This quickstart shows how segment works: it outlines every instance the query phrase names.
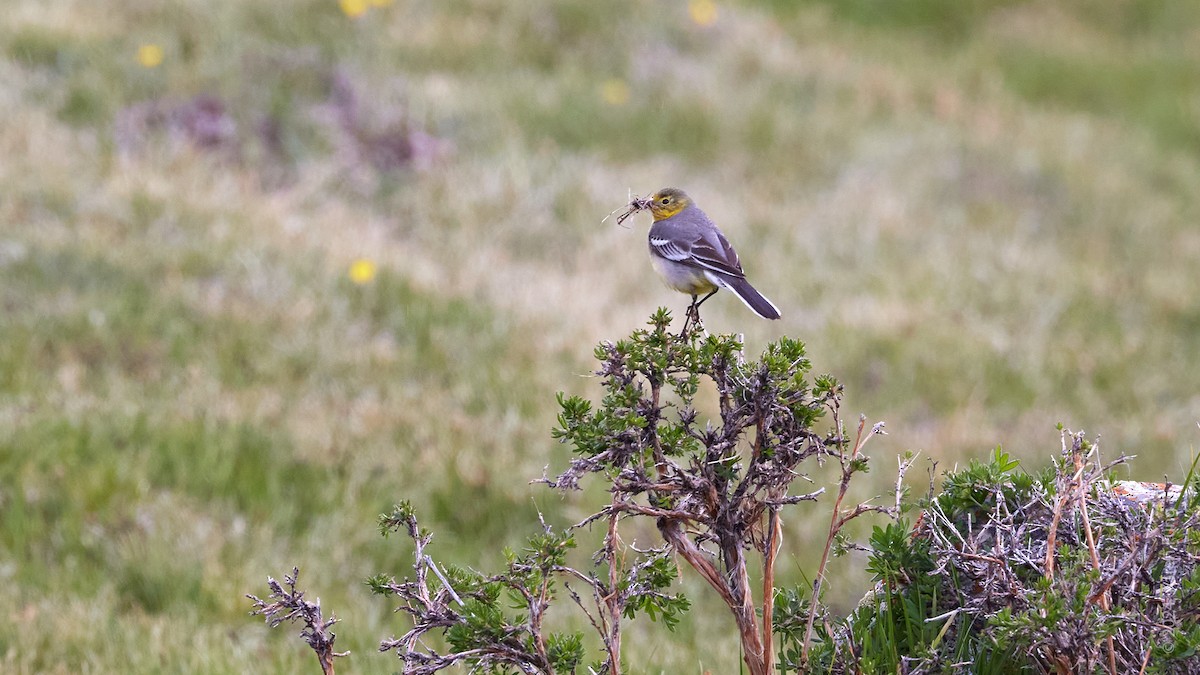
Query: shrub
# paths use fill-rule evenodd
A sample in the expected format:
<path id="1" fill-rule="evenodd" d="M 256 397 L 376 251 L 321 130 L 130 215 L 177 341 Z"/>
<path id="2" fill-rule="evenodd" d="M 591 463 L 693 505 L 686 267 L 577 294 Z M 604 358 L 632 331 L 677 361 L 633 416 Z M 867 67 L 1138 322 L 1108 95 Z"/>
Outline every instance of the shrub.
<path id="1" fill-rule="evenodd" d="M 1110 469 L 1127 458 L 1103 465 L 1096 444 L 1063 429 L 1061 455 L 1049 470 L 1029 475 L 1001 449 L 946 476 L 940 489 L 917 502 L 905 502 L 904 477 L 915 456 L 902 456 L 892 503 L 841 506 L 853 477 L 869 467 L 864 444 L 884 429 L 861 418 L 852 437 L 840 417 L 841 386 L 830 376 L 812 377 L 802 342 L 785 338 L 769 345 L 758 360 L 746 361 L 741 342 L 733 336 L 669 332 L 670 314 L 661 309 L 625 340 L 596 347 L 604 393 L 599 403 L 560 394 L 556 438 L 572 447 L 575 457 L 563 472 L 538 481 L 564 492 L 598 480 L 610 495 L 607 505 L 562 532 L 543 523 L 520 551 L 506 551 L 504 569 L 489 574 L 435 561 L 425 550 L 434 535 L 420 527 L 414 506 L 404 501 L 379 519 L 382 534 L 402 533 L 414 542 L 413 574 L 402 581 L 384 573 L 367 580 L 373 591 L 394 599 L 413 627 L 380 645 L 400 657 L 405 674 L 435 673 L 460 664 L 482 673 L 577 673 L 619 673 L 623 621 L 644 615 L 672 630 L 691 602 L 672 589 L 681 559 L 726 605 L 739 636 L 746 671 L 754 675 L 781 672 L 1009 673 L 1014 672 L 1195 672 L 1200 645 L 1197 513 L 1193 474 L 1181 486 L 1137 491 L 1139 484 L 1112 482 Z M 825 489 L 797 495 L 792 488 L 812 462 L 836 461 L 841 469 L 824 549 L 810 588 L 777 589 L 774 583 L 783 508 L 818 499 Z M 840 534 L 848 522 L 870 512 L 889 517 L 871 532 L 868 569 L 877 585 L 847 617 L 834 617 L 823 603 L 822 579 L 830 556 L 851 547 Z M 333 671 L 333 622 L 295 591 L 295 570 L 286 591 L 271 579 L 272 602 L 251 598 L 272 624 L 298 619 L 326 674 Z M 589 643 L 582 632 L 552 630 L 546 615 L 555 604 L 576 608 L 598 639 Z M 643 550 L 625 543 L 619 531 L 642 519 L 653 519 L 660 545 Z M 701 423 L 693 403 L 702 386 L 716 388 L 718 415 Z M 590 557 L 576 551 L 586 536 Z M 915 522 L 906 515 L 920 506 Z"/>

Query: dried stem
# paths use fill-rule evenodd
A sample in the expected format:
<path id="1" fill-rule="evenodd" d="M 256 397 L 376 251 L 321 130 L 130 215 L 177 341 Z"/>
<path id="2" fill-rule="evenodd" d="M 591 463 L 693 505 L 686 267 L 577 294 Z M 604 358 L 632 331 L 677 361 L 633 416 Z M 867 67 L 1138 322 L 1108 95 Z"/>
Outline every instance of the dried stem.
<path id="1" fill-rule="evenodd" d="M 603 634 L 608 660 L 608 672 L 612 675 L 619 674 L 621 646 L 620 622 L 622 609 L 618 592 L 622 567 L 618 562 L 617 552 L 620 540 L 617 531 L 619 513 L 614 510 L 609 518 L 609 525 L 604 547 L 609 569 L 609 581 L 608 594 L 602 599 L 607 610 L 606 622 L 609 630 Z"/>
<path id="2" fill-rule="evenodd" d="M 774 652 L 772 644 L 773 630 L 774 596 L 775 592 L 774 577 L 777 555 L 782 544 L 782 522 L 777 508 L 772 506 L 768 509 L 767 528 L 763 565 L 763 585 L 762 632 L 764 644 L 764 669 L 768 674 L 774 671 Z"/>
<path id="3" fill-rule="evenodd" d="M 1077 494 L 1078 503 L 1087 544 L 1093 568 L 1096 572 L 1101 572 L 1101 566 L 1094 536 L 1091 526 L 1086 500 L 1087 487 L 1080 484 Z M 1078 434 L 1073 438 L 1072 451 L 1072 459 L 1077 475 L 1082 476 L 1085 466 L 1085 460 L 1082 447 L 1082 434 Z M 1110 634 L 1106 640 L 1109 674 L 1117 675 L 1114 639 Z M 1101 608 L 1106 612 L 1110 609 L 1109 596 L 1106 588 L 1099 593 L 1099 600 Z"/>
<path id="4" fill-rule="evenodd" d="M 809 654 L 812 632 L 818 607 L 821 587 L 832 546 L 839 531 L 847 522 L 864 513 L 882 509 L 860 504 L 848 514 L 841 513 L 841 505 L 856 469 L 855 464 L 862 449 L 870 438 L 883 432 L 882 424 L 876 424 L 868 434 L 866 430 L 866 416 L 860 416 L 855 442 L 848 458 L 843 450 L 838 456 L 842 472 L 838 494 L 834 501 L 829 529 L 818 568 L 814 579 L 809 611 L 802 643 L 801 663 L 807 663 Z M 841 429 L 838 413 L 835 408 L 835 427 Z"/>

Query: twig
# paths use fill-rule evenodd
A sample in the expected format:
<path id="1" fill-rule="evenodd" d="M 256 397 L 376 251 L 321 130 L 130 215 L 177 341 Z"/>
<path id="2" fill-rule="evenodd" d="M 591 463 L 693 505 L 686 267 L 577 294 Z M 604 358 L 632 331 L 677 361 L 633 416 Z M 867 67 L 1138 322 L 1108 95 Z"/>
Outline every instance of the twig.
<path id="1" fill-rule="evenodd" d="M 1152 647 L 1147 647 L 1144 654 L 1139 672 L 1139 675 L 1145 675 L 1147 669 L 1151 654 L 1153 650 Z"/>
<path id="2" fill-rule="evenodd" d="M 324 675 L 334 675 L 334 658 L 347 656 L 350 652 L 336 652 L 332 649 L 337 636 L 328 630 L 340 620 L 333 616 L 327 620 L 323 618 L 319 598 L 314 602 L 304 601 L 304 592 L 296 590 L 299 569 L 295 566 L 290 575 L 285 575 L 284 582 L 287 586 L 287 591 L 275 578 L 268 577 L 268 586 L 271 591 L 267 602 L 253 595 L 245 596 L 253 601 L 252 615 L 264 616 L 269 626 L 275 628 L 285 622 L 303 621 L 305 625 L 300 635 L 316 654 Z"/>
<path id="3" fill-rule="evenodd" d="M 457 594 L 448 580 L 442 573 L 436 564 L 430 556 L 426 555 L 424 557 L 426 565 L 433 570 L 435 574 L 441 581 L 444 587 L 450 595 L 460 607 L 465 604 Z"/>
<path id="4" fill-rule="evenodd" d="M 1047 536 L 1047 549 L 1044 563 L 1045 577 L 1051 581 L 1054 577 L 1054 554 L 1056 543 L 1057 531 L 1061 518 L 1063 506 L 1072 495 L 1074 487 L 1082 475 L 1084 467 L 1080 466 L 1072 477 L 1069 483 L 1061 489 L 1059 497 L 1056 501 Z M 1064 457 L 1067 453 L 1066 446 L 1066 432 L 1064 431 L 1061 441 Z"/>
<path id="5" fill-rule="evenodd" d="M 839 455 L 842 471 L 838 494 L 833 505 L 829 530 L 814 580 L 809 612 L 802 643 L 801 662 L 807 665 L 813 627 L 819 602 L 820 591 L 832 545 L 838 532 L 848 519 L 840 517 L 840 506 L 848 489 L 854 470 L 854 463 L 868 440 L 875 435 L 883 432 L 883 427 L 881 423 L 875 425 L 869 434 L 865 435 L 866 417 L 860 415 L 855 444 L 848 460 L 843 450 Z M 837 412 L 835 411 L 835 427 L 840 428 Z M 861 515 L 862 511 L 856 508 L 853 516 Z"/>

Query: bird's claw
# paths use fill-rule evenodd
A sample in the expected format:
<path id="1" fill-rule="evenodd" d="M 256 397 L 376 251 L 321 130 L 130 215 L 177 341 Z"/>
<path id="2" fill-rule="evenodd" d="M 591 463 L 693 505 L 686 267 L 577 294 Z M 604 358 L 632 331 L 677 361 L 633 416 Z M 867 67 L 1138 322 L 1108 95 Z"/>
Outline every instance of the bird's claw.
<path id="1" fill-rule="evenodd" d="M 685 313 L 685 322 L 679 336 L 682 339 L 688 335 L 690 325 L 694 329 L 705 331 L 700 317 L 698 305 L 694 304 L 688 307 Z"/>

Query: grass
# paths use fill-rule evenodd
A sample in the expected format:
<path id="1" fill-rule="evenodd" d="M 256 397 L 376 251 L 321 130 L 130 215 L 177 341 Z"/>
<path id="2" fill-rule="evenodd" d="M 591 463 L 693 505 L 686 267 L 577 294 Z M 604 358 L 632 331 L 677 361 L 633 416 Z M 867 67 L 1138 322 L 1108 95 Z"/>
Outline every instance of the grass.
<path id="1" fill-rule="evenodd" d="M 695 24 L 684 5 L 501 2 L 383 3 L 354 20 L 334 2 L 19 2 L 0 17 L 0 88 L 7 112 L 0 142 L 0 578 L 17 590 L 0 598 L 0 666 L 7 672 L 288 672 L 316 668 L 297 643 L 248 619 L 243 595 L 298 563 L 303 583 L 345 619 L 338 641 L 353 672 L 391 672 L 373 646 L 402 625 L 361 586 L 368 574 L 404 571 L 404 552 L 377 538 L 372 517 L 403 497 L 412 500 L 445 549 L 466 564 L 484 564 L 525 534 L 537 509 L 564 522 L 584 512 L 589 495 L 564 502 L 525 482 L 566 458 L 550 438 L 556 390 L 595 395 L 588 373 L 593 343 L 625 335 L 659 305 L 684 306 L 655 280 L 646 264 L 641 221 L 631 231 L 598 222 L 627 197 L 673 183 L 688 189 L 734 240 L 754 282 L 785 311 L 782 322 L 757 322 L 728 297 L 705 304 L 710 330 L 745 332 L 752 351 L 784 333 L 805 340 L 816 366 L 846 382 L 849 407 L 887 421 L 891 442 L 876 444 L 878 491 L 885 490 L 891 453 L 916 448 L 948 467 L 1000 444 L 1034 467 L 1056 448 L 1055 422 L 1102 435 L 1106 453 L 1137 452 L 1133 478 L 1183 475 L 1196 437 L 1200 311 L 1194 301 L 1200 143 L 1195 131 L 1200 13 L 1185 3 L 909 3 L 720 3 L 715 25 Z M 699 607 L 668 640 L 630 635 L 630 661 L 650 672 L 731 671 L 729 627 Z M 795 580 L 814 565 L 808 543 L 820 530 L 807 512 L 789 521 L 784 545 Z M 863 594 L 861 560 L 835 562 L 830 592 L 845 606 Z M 362 286 L 347 276 L 356 259 L 371 259 L 379 272 Z M 144 43 L 162 47 L 163 63 L 148 69 L 135 58 Z M 609 82 L 621 82 L 629 98 L 604 99 Z M 201 93 L 220 101 L 217 112 L 196 102 Z"/>

